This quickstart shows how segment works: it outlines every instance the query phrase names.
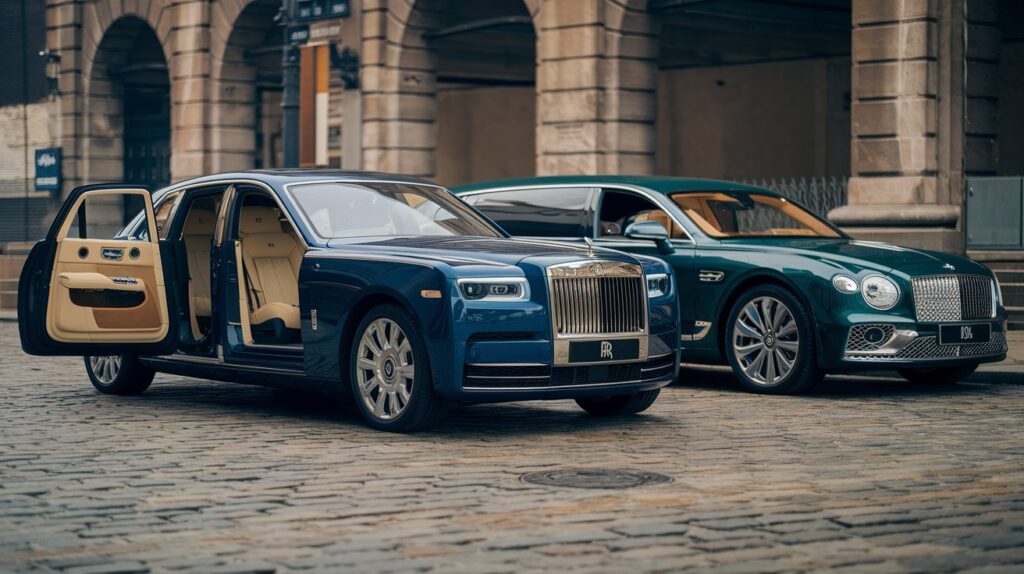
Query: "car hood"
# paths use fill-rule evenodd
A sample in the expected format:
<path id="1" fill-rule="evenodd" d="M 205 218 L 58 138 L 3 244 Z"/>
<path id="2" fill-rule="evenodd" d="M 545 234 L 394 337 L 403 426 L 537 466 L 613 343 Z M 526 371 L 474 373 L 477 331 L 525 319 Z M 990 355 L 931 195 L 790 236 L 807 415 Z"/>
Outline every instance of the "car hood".
<path id="1" fill-rule="evenodd" d="M 453 266 L 468 265 L 517 265 L 527 259 L 540 266 L 545 266 L 588 258 L 588 248 L 564 243 L 510 238 L 420 236 L 416 237 L 394 237 L 384 238 L 331 240 L 327 246 L 333 249 L 356 250 L 363 254 L 374 253 L 439 261 Z M 594 248 L 594 253 L 602 259 L 639 263 L 635 258 L 623 253 L 606 249 Z"/>
<path id="2" fill-rule="evenodd" d="M 938 252 L 897 246 L 883 243 L 844 238 L 800 239 L 774 239 L 738 240 L 728 242 L 760 250 L 790 253 L 841 267 L 849 271 L 872 270 L 881 272 L 903 274 L 910 277 L 917 276 L 955 273 L 978 274 L 991 274 L 985 266 L 961 256 Z"/>

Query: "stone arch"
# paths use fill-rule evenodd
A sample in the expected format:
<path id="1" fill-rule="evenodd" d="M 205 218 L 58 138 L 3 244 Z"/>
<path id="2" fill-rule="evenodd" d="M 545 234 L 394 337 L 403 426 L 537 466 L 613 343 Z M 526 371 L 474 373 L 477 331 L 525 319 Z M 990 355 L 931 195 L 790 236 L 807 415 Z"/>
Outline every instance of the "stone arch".
<path id="1" fill-rule="evenodd" d="M 150 67 L 140 72 L 163 84 L 169 93 L 168 65 L 171 55 L 171 18 L 169 9 L 159 3 L 117 2 L 110 0 L 98 0 L 82 7 L 81 114 L 72 105 L 64 112 L 66 123 L 74 127 L 69 135 L 73 138 L 68 171 L 70 183 L 125 180 L 124 149 L 125 124 L 124 91 L 128 78 L 122 73 L 127 65 Z M 164 169 L 169 165 L 165 156 L 159 169 Z M 133 51 L 137 42 L 142 42 L 138 51 Z M 167 138 L 171 134 L 168 123 Z"/>
<path id="2" fill-rule="evenodd" d="M 277 166 L 275 133 L 280 133 L 280 89 L 281 29 L 273 20 L 280 6 L 280 0 L 251 0 L 247 2 L 217 2 L 211 14 L 211 75 L 212 83 L 210 108 L 211 138 L 211 167 L 215 172 Z"/>
<path id="3" fill-rule="evenodd" d="M 126 15 L 113 20 L 105 29 L 85 68 L 81 156 L 83 180 L 94 182 L 129 182 L 156 188 L 170 183 L 170 84 L 165 44 L 146 20 L 136 15 Z M 112 206 L 104 215 L 115 227 L 121 219 L 133 215 L 139 205 Z"/>
<path id="4" fill-rule="evenodd" d="M 456 0 L 390 0 L 380 32 L 383 41 L 377 66 L 372 59 L 364 62 L 372 72 L 365 88 L 364 165 L 368 168 L 433 178 L 437 173 L 439 52 L 435 45 L 424 37 L 425 33 L 459 23 L 461 4 Z M 529 17 L 536 40 L 536 24 L 540 8 L 540 0 L 505 0 L 512 11 L 517 6 Z M 536 69 L 536 59 L 531 61 L 531 68 Z M 493 11 L 495 6 L 489 3 L 488 8 Z"/>

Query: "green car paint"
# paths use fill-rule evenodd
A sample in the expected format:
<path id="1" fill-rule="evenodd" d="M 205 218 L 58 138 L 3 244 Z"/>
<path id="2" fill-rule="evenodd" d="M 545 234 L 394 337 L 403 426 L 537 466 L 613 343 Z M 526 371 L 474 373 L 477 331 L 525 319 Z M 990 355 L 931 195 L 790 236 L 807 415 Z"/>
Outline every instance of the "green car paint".
<path id="1" fill-rule="evenodd" d="M 682 343 L 684 362 L 725 363 L 725 325 L 734 302 L 747 289 L 767 282 L 783 286 L 796 295 L 812 315 L 816 330 L 817 365 L 827 373 L 884 368 L 927 368 L 996 361 L 1005 358 L 1005 311 L 1001 300 L 993 301 L 992 317 L 972 322 L 990 325 L 992 341 L 985 353 L 962 356 L 949 348 L 934 348 L 925 356 L 884 356 L 852 359 L 845 352 L 853 325 L 879 324 L 914 332 L 921 338 L 938 337 L 941 323 L 916 320 L 913 278 L 969 274 L 996 280 L 988 268 L 962 256 L 856 240 L 830 225 L 838 237 L 769 236 L 716 238 L 704 233 L 668 195 L 683 192 L 723 192 L 784 197 L 771 190 L 730 182 L 704 179 L 643 176 L 556 176 L 495 181 L 457 187 L 452 190 L 468 201 L 499 191 L 551 188 L 552 194 L 566 188 L 591 187 L 592 196 L 583 219 L 579 240 L 586 236 L 601 246 L 662 258 L 673 266 L 679 290 L 683 331 Z M 671 239 L 673 253 L 661 253 L 653 241 L 598 236 L 598 215 L 604 190 L 635 192 L 665 211 L 686 230 L 689 239 Z M 851 294 L 840 293 L 832 284 L 837 274 L 854 278 L 859 286 L 868 276 L 881 275 L 895 282 L 901 294 L 895 307 L 882 312 L 868 305 L 859 291 Z M 530 236 L 547 236 L 542 224 Z"/>

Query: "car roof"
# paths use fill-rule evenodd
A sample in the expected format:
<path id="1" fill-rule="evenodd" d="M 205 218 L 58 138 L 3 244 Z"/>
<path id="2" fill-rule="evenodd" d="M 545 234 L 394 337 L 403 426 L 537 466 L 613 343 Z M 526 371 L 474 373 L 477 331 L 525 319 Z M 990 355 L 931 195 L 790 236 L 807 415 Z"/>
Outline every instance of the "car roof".
<path id="1" fill-rule="evenodd" d="M 363 181 L 389 181 L 413 184 L 438 185 L 426 179 L 381 172 L 316 168 L 289 168 L 287 169 L 258 169 L 242 171 L 221 173 L 189 179 L 173 184 L 175 186 L 185 184 L 189 185 L 207 183 L 215 183 L 219 181 L 234 179 L 248 179 L 281 185 L 291 183 L 322 181 L 326 180 Z"/>
<path id="2" fill-rule="evenodd" d="M 506 187 L 517 187 L 535 185 L 577 185 L 581 184 L 602 185 L 629 185 L 642 187 L 655 192 L 665 194 L 677 192 L 739 191 L 754 192 L 771 195 L 780 195 L 773 190 L 741 183 L 711 179 L 661 176 L 617 175 L 572 175 L 507 179 L 476 183 L 452 188 L 455 193 L 461 193 Z"/>

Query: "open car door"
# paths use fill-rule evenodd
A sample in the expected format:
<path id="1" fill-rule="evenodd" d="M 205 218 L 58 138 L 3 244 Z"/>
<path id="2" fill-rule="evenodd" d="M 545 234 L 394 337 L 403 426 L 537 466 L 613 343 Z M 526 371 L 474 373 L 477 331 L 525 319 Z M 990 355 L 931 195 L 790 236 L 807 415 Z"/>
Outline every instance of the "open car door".
<path id="1" fill-rule="evenodd" d="M 21 273 L 18 300 L 19 331 L 24 352 L 34 355 L 170 354 L 178 345 L 175 280 L 167 274 L 173 274 L 173 250 L 158 238 L 150 192 L 137 186 L 104 184 L 76 188 L 60 209 L 45 238 L 34 246 Z M 132 235 L 121 235 L 124 205 L 139 204 L 145 213 L 145 220 Z"/>

